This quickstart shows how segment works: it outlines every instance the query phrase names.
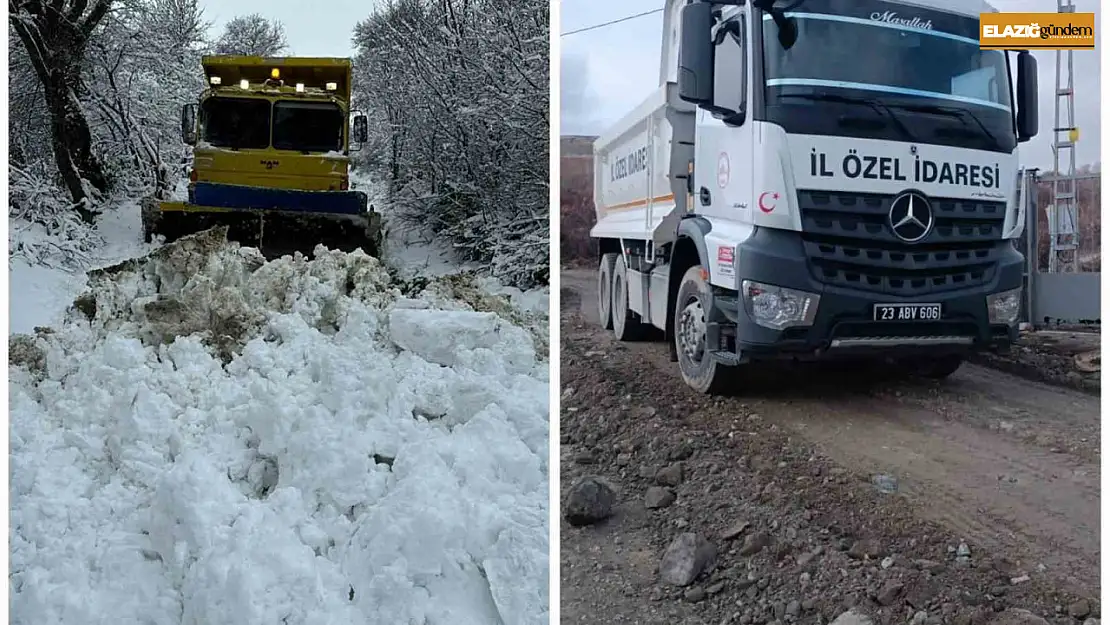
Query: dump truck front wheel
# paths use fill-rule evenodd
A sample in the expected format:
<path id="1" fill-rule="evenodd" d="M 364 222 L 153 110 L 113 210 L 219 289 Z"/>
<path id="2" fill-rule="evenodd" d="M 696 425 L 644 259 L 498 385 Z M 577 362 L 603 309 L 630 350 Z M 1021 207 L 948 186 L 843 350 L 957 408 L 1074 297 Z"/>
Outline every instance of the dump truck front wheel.
<path id="1" fill-rule="evenodd" d="M 708 321 L 709 293 L 710 287 L 703 275 L 703 269 L 700 265 L 688 268 L 681 280 L 675 302 L 673 333 L 680 373 L 685 383 L 699 393 L 715 395 L 729 392 L 740 377 L 739 367 L 723 365 L 712 358 L 707 340 L 706 322 Z"/>

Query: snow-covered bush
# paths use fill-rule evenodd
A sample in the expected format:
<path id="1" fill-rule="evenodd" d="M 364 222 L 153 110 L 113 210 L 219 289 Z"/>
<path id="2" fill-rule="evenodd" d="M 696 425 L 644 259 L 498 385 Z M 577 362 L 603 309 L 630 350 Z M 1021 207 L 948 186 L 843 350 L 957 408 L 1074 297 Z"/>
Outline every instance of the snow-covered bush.
<path id="1" fill-rule="evenodd" d="M 36 173 L 11 166 L 9 170 L 9 258 L 23 258 L 28 264 L 72 271 L 80 270 L 86 267 L 94 250 L 101 244 L 101 240 L 92 227 L 82 220 L 69 202 L 65 193 L 43 172 Z"/>

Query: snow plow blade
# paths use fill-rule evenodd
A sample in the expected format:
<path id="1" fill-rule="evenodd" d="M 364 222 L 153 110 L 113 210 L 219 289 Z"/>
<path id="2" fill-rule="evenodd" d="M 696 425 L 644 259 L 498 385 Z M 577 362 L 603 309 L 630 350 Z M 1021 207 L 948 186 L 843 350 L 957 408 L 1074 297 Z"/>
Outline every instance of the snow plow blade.
<path id="1" fill-rule="evenodd" d="M 266 258 L 272 259 L 299 251 L 310 257 L 316 245 L 321 244 L 330 249 L 348 252 L 360 249 L 372 256 L 379 256 L 381 244 L 381 218 L 366 202 L 366 196 L 358 192 L 307 192 L 259 189 L 243 187 L 227 191 L 233 185 L 211 185 L 224 188 L 216 190 L 203 189 L 198 187 L 191 195 L 191 202 L 169 202 L 145 201 L 142 208 L 144 236 L 149 243 L 157 235 L 163 235 L 167 242 L 217 226 L 228 226 L 228 239 L 241 245 L 258 248 Z"/>

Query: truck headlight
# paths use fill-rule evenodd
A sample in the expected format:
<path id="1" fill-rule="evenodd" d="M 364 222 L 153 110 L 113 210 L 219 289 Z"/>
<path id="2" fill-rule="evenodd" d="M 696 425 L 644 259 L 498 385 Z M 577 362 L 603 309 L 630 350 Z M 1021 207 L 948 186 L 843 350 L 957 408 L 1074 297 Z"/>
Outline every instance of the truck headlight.
<path id="1" fill-rule="evenodd" d="M 819 295 L 802 291 L 780 287 L 748 280 L 742 280 L 742 296 L 745 308 L 751 319 L 761 326 L 776 330 L 781 330 L 794 326 L 811 326 L 814 321 L 820 299 Z"/>
<path id="2" fill-rule="evenodd" d="M 1020 312 L 1022 288 L 997 293 L 986 296 L 989 323 L 1011 325 L 1017 321 Z"/>

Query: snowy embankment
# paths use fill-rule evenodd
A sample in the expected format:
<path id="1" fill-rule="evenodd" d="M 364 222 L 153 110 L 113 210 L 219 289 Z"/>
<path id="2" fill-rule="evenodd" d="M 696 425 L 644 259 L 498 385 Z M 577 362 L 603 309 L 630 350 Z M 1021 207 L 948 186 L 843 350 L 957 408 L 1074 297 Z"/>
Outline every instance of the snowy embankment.
<path id="1" fill-rule="evenodd" d="M 228 244 L 214 231 L 159 248 L 148 256 L 90 274 L 88 290 L 52 331 L 12 340 L 10 373 L 11 499 L 11 616 L 14 623 L 333 624 L 538 624 L 547 622 L 548 554 L 548 366 L 545 360 L 547 315 L 545 297 L 509 291 L 514 306 L 474 278 L 452 276 L 403 294 L 376 258 L 319 250 L 315 260 L 285 258 L 266 263 L 255 251 Z M 21 279 L 13 272 L 13 301 Z"/>
<path id="2" fill-rule="evenodd" d="M 9 260 L 10 282 L 10 317 L 9 334 L 32 333 L 37 326 L 50 326 L 60 322 L 67 307 L 86 287 L 85 269 L 105 266 L 146 253 L 156 246 L 143 243 L 139 209 L 135 203 L 126 203 L 101 215 L 95 227 L 78 226 L 74 219 L 63 232 L 49 233 L 40 225 L 17 219 L 9 219 L 9 248 L 14 252 Z"/>

